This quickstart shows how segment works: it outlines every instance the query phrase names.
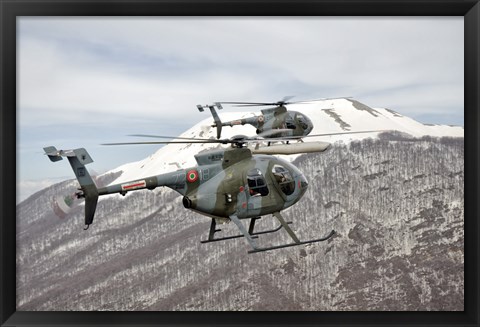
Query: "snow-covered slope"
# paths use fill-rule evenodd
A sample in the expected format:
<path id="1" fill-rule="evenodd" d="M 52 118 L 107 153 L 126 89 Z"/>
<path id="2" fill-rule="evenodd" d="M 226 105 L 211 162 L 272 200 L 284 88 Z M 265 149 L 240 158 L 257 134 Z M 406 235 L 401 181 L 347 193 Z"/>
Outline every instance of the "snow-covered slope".
<path id="1" fill-rule="evenodd" d="M 407 133 L 415 137 L 427 135 L 438 137 L 443 136 L 464 137 L 464 128 L 459 126 L 437 125 L 425 125 L 389 109 L 381 108 L 372 108 L 355 100 L 347 99 L 316 101 L 309 104 L 290 104 L 287 109 L 302 112 L 312 120 L 314 128 L 310 135 L 351 131 L 382 130 L 393 130 Z M 194 155 L 202 151 L 216 147 L 221 145 L 203 144 L 170 144 L 160 148 L 157 152 L 142 160 L 126 164 L 112 170 L 106 173 L 123 172 L 119 178 L 112 183 L 118 183 L 140 178 L 159 174 L 196 165 Z M 181 137 L 204 138 L 215 138 L 217 129 L 210 127 L 213 118 L 209 116 L 179 136 Z M 378 133 L 365 133 L 361 134 L 347 134 L 330 136 L 310 137 L 305 141 L 324 141 L 333 143 L 339 141 L 347 142 L 372 137 L 377 137 Z M 255 134 L 255 128 L 249 125 L 244 126 L 224 127 L 222 131 L 222 138 L 227 138 L 239 134 L 251 136 Z M 252 116 L 259 112 L 229 112 L 225 109 L 219 112 L 220 120 L 227 121 Z M 292 155 L 285 159 L 293 160 L 299 155 Z"/>
<path id="2" fill-rule="evenodd" d="M 208 235 L 211 219 L 183 207 L 180 195 L 166 188 L 130 192 L 125 199 L 119 195 L 103 196 L 98 204 L 94 225 L 84 232 L 84 210 L 80 205 L 73 208 L 67 217 L 59 219 L 50 207 L 51 199 L 73 193 L 79 184 L 74 180 L 59 183 L 39 192 L 17 206 L 16 247 L 16 308 L 20 311 L 141 311 L 464 311 L 464 138 L 406 138 L 388 135 L 375 139 L 335 144 L 325 152 L 302 155 L 294 163 L 309 181 L 309 187 L 299 203 L 282 212 L 285 219 L 293 222 L 292 227 L 301 240 L 318 238 L 334 228 L 336 235 L 325 242 L 247 255 L 248 244 L 242 239 L 200 244 Z M 274 234 L 260 236 L 258 241 L 262 246 L 282 244 L 291 241 L 285 230 Z M 266 215 L 255 224 L 259 231 L 276 227 L 275 218 Z M 220 237 L 239 234 L 235 224 L 223 224 Z"/>
<path id="3" fill-rule="evenodd" d="M 84 209 L 81 204 L 72 208 L 68 216 L 59 220 L 51 206 L 52 200 L 76 192 L 78 185 L 76 179 L 59 183 L 39 192 L 17 206 L 16 247 L 16 308 L 21 311 L 124 310 L 174 311 L 464 311 L 464 138 L 418 137 L 423 135 L 442 136 L 463 136 L 463 127 L 427 126 L 387 109 L 373 109 L 354 101 L 336 100 L 291 107 L 309 116 L 315 125 L 312 134 L 365 130 L 399 130 L 417 138 L 394 134 L 371 139 L 376 133 L 345 135 L 318 138 L 335 144 L 323 153 L 311 153 L 297 157 L 294 163 L 310 183 L 300 203 L 283 212 L 285 219 L 292 222 L 295 233 L 303 240 L 318 238 L 334 228 L 336 235 L 325 242 L 248 255 L 248 245 L 242 239 L 206 244 L 200 243 L 208 234 L 211 219 L 183 207 L 181 196 L 166 187 L 129 193 L 126 198 L 116 194 L 101 197 L 96 211 L 94 225 L 84 232 Z M 194 154 L 207 149 L 207 145 L 183 144 L 164 146 L 146 159 L 119 167 L 110 175 L 99 176 L 96 181 L 99 186 L 195 165 Z M 215 130 L 207 127 L 213 119 L 207 118 L 181 135 L 185 137 L 215 137 Z M 257 239 L 262 247 L 289 242 L 288 234 L 283 231 Z M 238 134 L 254 135 L 253 126 L 224 128 L 223 138 Z M 273 217 L 266 216 L 257 222 L 260 231 L 277 227 Z M 223 224 L 221 236 L 237 235 L 238 230 L 235 224 Z M 228 120 L 253 113 L 231 113 L 221 111 L 221 119 Z"/>

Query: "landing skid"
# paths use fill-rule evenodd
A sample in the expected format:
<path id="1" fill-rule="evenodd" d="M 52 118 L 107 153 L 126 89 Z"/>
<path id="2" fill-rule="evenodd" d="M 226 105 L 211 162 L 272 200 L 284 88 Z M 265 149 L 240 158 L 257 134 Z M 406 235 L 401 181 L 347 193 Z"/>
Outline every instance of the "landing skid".
<path id="1" fill-rule="evenodd" d="M 325 241 L 332 237 L 336 233 L 333 229 L 329 234 L 324 237 L 317 239 L 305 241 L 300 241 L 296 235 L 288 225 L 293 222 L 286 222 L 283 218 L 279 211 L 272 214 L 274 215 L 280 223 L 280 226 L 274 229 L 257 232 L 254 232 L 255 221 L 262 217 L 251 218 L 248 231 L 238 217 L 235 215 L 230 216 L 230 218 L 238 227 L 242 234 L 238 235 L 230 236 L 219 238 L 214 237 L 215 233 L 221 231 L 221 229 L 216 229 L 216 222 L 213 218 L 210 228 L 208 240 L 202 240 L 201 243 L 207 243 L 238 238 L 245 237 L 246 240 L 253 249 L 247 252 L 250 253 L 262 252 L 277 249 Z M 258 235 L 272 233 L 279 231 L 282 227 L 287 232 L 294 242 L 292 243 L 285 244 L 267 247 L 258 247 L 254 239 L 258 239 Z"/>
<path id="2" fill-rule="evenodd" d="M 201 240 L 201 243 L 207 243 L 220 241 L 238 238 L 245 237 L 245 235 L 243 234 L 236 235 L 218 238 L 214 238 L 214 234 L 221 231 L 221 229 L 216 229 L 216 223 L 215 219 L 212 219 L 212 221 L 209 234 L 209 238 L 206 240 Z M 252 239 L 254 239 L 258 238 L 258 235 L 273 233 L 278 231 L 284 227 L 281 225 L 274 229 L 256 232 L 253 232 L 256 219 L 257 220 L 261 218 L 259 217 L 254 217 L 256 218 L 251 218 L 249 229 L 249 235 L 250 235 Z M 291 220 L 290 221 L 285 223 L 289 224 L 292 224 Z"/>
<path id="3" fill-rule="evenodd" d="M 302 241 L 298 242 L 275 246 L 262 248 L 252 249 L 254 250 L 249 250 L 248 253 L 264 252 L 265 251 L 289 247 L 306 244 L 314 243 L 323 241 L 327 240 L 331 237 L 336 233 L 333 229 L 328 235 L 324 237 L 319 239 L 306 241 Z"/>

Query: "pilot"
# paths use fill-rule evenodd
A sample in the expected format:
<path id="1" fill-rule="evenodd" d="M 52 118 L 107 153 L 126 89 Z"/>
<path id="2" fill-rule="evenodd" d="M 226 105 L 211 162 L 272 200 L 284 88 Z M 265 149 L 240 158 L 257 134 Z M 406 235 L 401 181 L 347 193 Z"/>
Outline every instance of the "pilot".
<path id="1" fill-rule="evenodd" d="M 261 195 L 260 192 L 257 191 L 251 188 L 249 190 L 249 194 L 252 196 L 259 196 Z"/>
<path id="2" fill-rule="evenodd" d="M 284 175 L 279 173 L 274 173 L 275 178 L 278 183 L 280 184 L 286 181 L 286 179 Z"/>

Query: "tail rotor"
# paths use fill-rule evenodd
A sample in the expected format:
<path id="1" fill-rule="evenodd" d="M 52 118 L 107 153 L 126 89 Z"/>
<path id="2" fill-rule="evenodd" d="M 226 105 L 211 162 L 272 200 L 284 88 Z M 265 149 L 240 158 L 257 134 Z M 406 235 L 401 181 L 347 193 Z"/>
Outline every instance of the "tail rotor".
<path id="1" fill-rule="evenodd" d="M 223 108 L 220 103 L 216 102 L 214 104 L 210 105 L 197 105 L 198 111 L 203 112 L 205 108 L 209 109 L 214 119 L 214 123 L 211 127 L 217 127 L 217 139 L 220 139 L 221 135 L 222 127 L 222 123 L 215 109 L 216 106 L 219 110 L 223 109 Z"/>
<path id="2" fill-rule="evenodd" d="M 93 221 L 99 194 L 95 183 L 85 166 L 85 165 L 93 162 L 92 158 L 84 148 L 82 148 L 71 150 L 58 150 L 53 146 L 43 148 L 45 153 L 53 163 L 62 160 L 64 156 L 67 158 L 81 187 L 76 194 L 77 198 L 85 198 L 85 224 L 87 229 Z"/>

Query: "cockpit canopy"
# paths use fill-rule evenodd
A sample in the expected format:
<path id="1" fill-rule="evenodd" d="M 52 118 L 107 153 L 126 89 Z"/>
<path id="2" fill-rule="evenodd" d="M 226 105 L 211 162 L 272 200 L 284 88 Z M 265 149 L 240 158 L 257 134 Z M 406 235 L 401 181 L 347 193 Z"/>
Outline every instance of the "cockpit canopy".
<path id="1" fill-rule="evenodd" d="M 288 129 L 296 129 L 297 127 L 295 123 L 294 118 L 292 114 L 290 114 L 286 116 L 285 123 L 285 127 Z"/>
<path id="2" fill-rule="evenodd" d="M 294 192 L 295 188 L 295 183 L 293 178 L 289 170 L 288 170 L 284 167 L 278 164 L 275 164 L 272 168 L 272 173 L 275 179 L 275 180 L 279 185 L 282 192 L 286 195 L 290 195 Z"/>
<path id="3" fill-rule="evenodd" d="M 310 126 L 310 122 L 311 123 L 309 119 L 303 115 L 299 113 L 296 116 L 297 120 L 299 124 L 303 130 L 307 130 Z"/>
<path id="4" fill-rule="evenodd" d="M 295 181 L 293 177 L 291 172 L 283 166 L 279 164 L 274 164 L 271 171 L 274 180 L 278 185 L 281 191 L 287 196 L 293 194 L 295 190 Z M 269 194 L 269 190 L 266 181 L 265 177 L 262 173 L 258 168 L 255 168 L 250 170 L 247 174 L 247 181 L 249 189 L 250 196 L 265 196 Z"/>

